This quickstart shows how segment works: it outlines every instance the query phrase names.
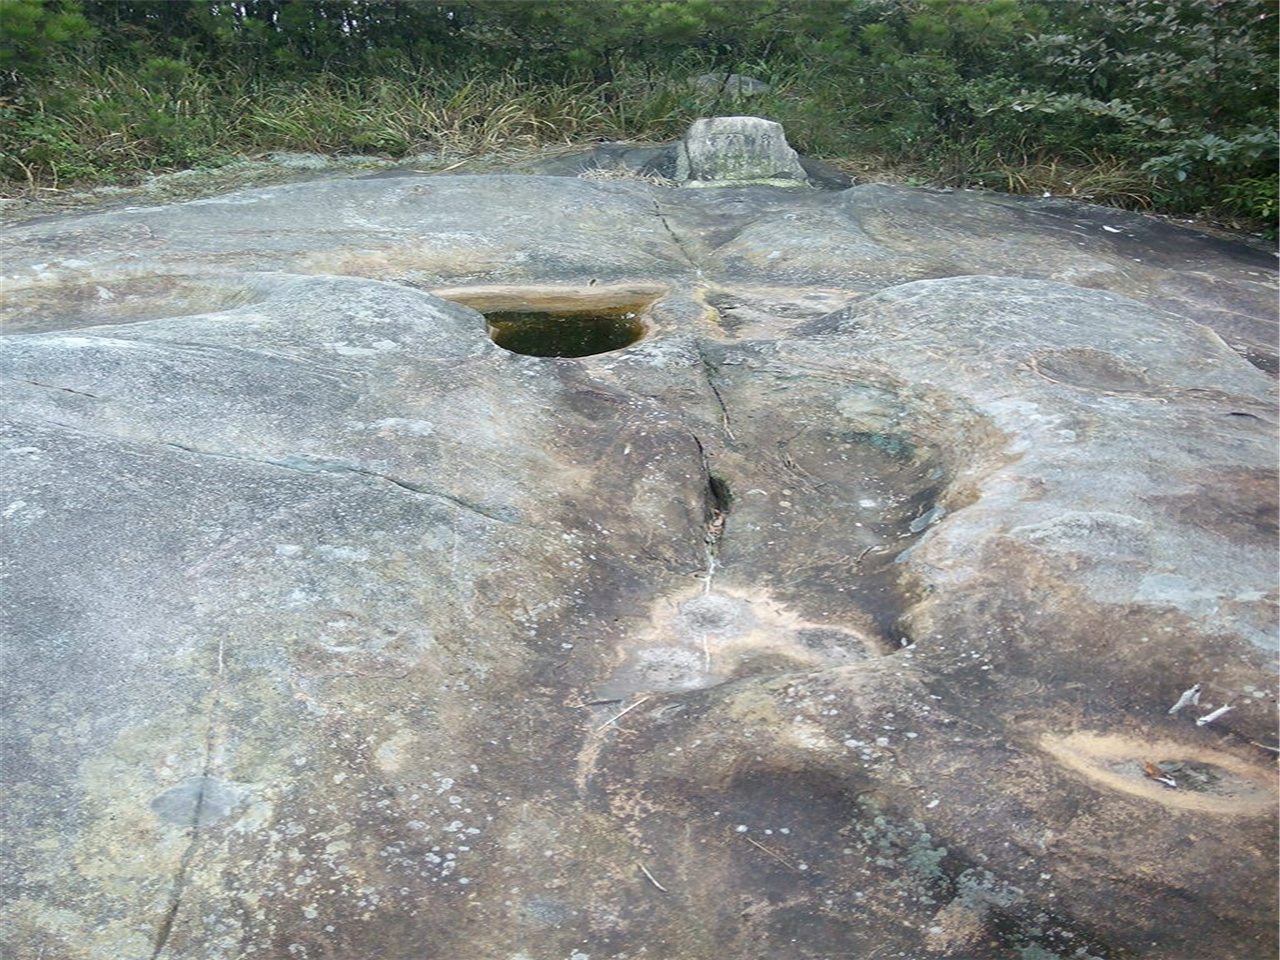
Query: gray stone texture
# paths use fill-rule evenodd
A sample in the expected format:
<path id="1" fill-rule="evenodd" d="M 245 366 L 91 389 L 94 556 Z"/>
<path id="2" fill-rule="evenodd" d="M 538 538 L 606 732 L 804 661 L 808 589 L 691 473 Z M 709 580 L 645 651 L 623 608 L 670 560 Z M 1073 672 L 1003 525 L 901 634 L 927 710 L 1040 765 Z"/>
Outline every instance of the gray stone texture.
<path id="1" fill-rule="evenodd" d="M 753 188 L 687 191 L 645 183 L 531 175 L 328 180 L 24 224 L 4 231 L 3 444 L 3 857 L 0 953 L 15 960 L 778 958 L 1262 957 L 1275 955 L 1276 498 L 1275 269 L 1272 255 L 1112 210 L 1070 203 L 868 185 L 832 192 Z M 649 331 L 635 346 L 585 359 L 533 358 L 497 347 L 476 307 L 635 307 Z M 1200 703 L 1168 711 L 1196 683 Z"/>

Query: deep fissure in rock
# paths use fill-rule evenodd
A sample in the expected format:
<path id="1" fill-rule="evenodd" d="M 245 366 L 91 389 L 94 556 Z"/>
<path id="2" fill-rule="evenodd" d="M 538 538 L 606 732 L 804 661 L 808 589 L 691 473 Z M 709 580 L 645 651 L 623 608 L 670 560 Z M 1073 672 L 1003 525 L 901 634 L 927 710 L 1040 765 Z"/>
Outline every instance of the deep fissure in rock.
<path id="1" fill-rule="evenodd" d="M 728 515 L 732 502 L 732 496 L 729 484 L 724 478 L 708 473 L 708 484 L 711 506 L 713 514 Z"/>

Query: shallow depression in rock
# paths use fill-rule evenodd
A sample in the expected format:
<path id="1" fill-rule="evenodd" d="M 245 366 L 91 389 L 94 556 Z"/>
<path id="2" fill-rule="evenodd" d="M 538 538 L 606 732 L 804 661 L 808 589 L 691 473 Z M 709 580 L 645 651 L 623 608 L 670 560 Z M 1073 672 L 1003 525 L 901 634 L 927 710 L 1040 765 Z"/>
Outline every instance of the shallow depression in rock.
<path id="1" fill-rule="evenodd" d="M 78 274 L 24 285 L 10 284 L 0 308 L 0 330 L 5 334 L 34 334 L 102 325 L 117 325 L 232 310 L 259 302 L 271 293 L 273 283 L 262 278 L 235 274 L 215 277 L 175 274 L 156 274 L 88 279 Z"/>

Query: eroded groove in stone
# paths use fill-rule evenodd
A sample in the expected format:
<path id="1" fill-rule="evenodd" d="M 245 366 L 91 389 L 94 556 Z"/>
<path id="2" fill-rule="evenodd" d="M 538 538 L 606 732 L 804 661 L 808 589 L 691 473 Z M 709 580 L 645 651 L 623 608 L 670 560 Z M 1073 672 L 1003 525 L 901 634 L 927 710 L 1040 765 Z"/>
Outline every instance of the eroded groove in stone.
<path id="1" fill-rule="evenodd" d="M 81 271 L 69 269 L 50 270 L 36 283 L 15 286 L 7 292 L 0 310 L 0 329 L 6 334 L 32 334 L 102 325 L 131 324 L 160 318 L 225 311 L 256 302 L 263 294 L 253 278 L 235 275 L 206 277 L 198 274 L 140 274 L 132 272 L 86 281 Z"/>

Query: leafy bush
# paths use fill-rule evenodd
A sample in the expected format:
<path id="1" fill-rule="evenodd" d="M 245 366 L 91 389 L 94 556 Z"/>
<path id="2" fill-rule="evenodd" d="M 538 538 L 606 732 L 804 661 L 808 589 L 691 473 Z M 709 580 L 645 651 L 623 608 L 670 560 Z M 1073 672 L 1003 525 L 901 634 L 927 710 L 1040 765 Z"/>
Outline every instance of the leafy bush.
<path id="1" fill-rule="evenodd" d="M 38 0 L 0 0 L 0 96 L 11 95 L 19 90 L 25 80 L 45 79 L 56 71 L 62 57 L 75 56 L 97 33 L 82 13 L 79 5 L 74 3 L 58 4 L 43 3 Z"/>

